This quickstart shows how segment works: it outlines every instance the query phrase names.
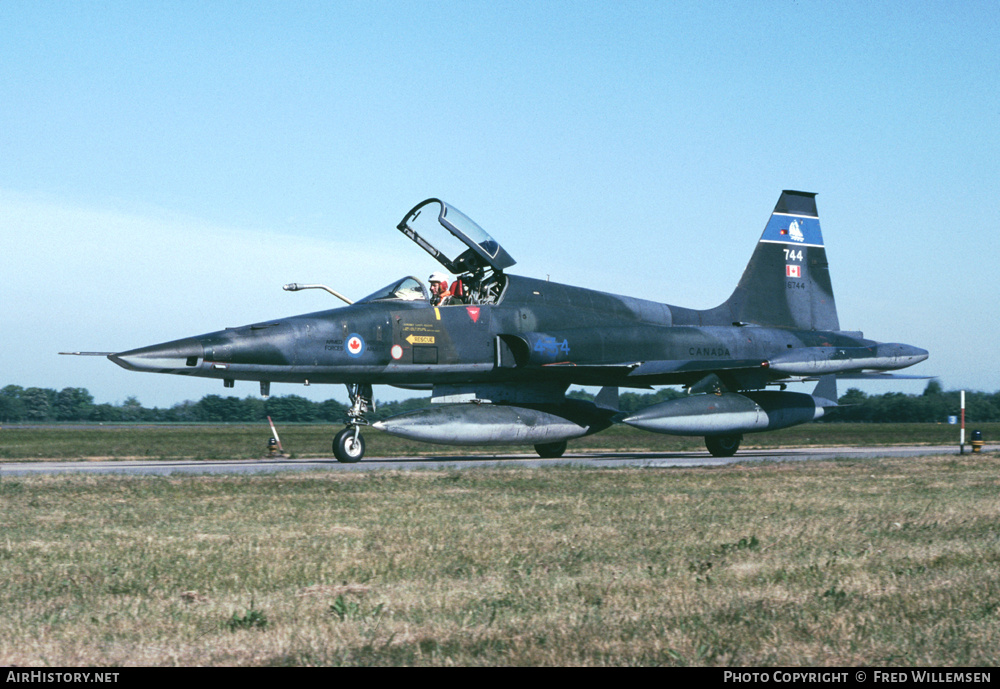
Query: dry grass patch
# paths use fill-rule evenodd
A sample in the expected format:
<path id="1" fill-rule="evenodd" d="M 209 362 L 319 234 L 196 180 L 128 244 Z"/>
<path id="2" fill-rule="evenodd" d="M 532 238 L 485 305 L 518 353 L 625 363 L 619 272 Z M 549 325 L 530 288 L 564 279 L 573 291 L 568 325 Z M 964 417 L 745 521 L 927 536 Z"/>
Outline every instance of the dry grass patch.
<path id="1" fill-rule="evenodd" d="M 0 480 L 0 509 L 5 525 L 0 551 L 0 664 L 31 665 L 725 665 L 996 665 L 1000 643 L 1000 525 L 997 518 L 998 458 L 988 456 L 744 465 L 703 469 L 484 468 L 466 471 L 235 477 L 35 477 Z"/>

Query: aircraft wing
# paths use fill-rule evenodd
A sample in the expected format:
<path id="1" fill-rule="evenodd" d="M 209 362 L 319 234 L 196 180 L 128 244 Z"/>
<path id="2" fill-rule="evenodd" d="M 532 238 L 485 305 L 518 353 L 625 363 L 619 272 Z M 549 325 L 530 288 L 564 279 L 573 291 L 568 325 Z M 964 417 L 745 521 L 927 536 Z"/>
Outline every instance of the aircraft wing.
<path id="1" fill-rule="evenodd" d="M 663 379 L 678 375 L 697 373 L 740 372 L 768 372 L 770 381 L 786 380 L 799 380 L 803 381 L 818 380 L 821 376 L 830 374 L 821 370 L 814 373 L 794 373 L 778 370 L 770 370 L 766 362 L 759 359 L 715 361 L 711 360 L 666 360 L 645 362 L 634 367 L 626 376 L 630 379 Z M 923 375 L 901 374 L 882 371 L 835 371 L 831 373 L 838 379 L 849 380 L 898 380 L 902 379 L 915 380 L 929 379 L 936 376 Z"/>
<path id="2" fill-rule="evenodd" d="M 655 360 L 640 362 L 624 362 L 613 364 L 591 365 L 562 362 L 544 365 L 545 370 L 561 369 L 567 381 L 580 384 L 620 385 L 628 387 L 647 388 L 657 385 L 690 385 L 707 375 L 714 374 L 735 376 L 732 380 L 745 382 L 750 390 L 771 383 L 815 381 L 826 375 L 835 375 L 837 379 L 851 380 L 856 379 L 926 379 L 934 376 L 901 375 L 882 371 L 825 371 L 821 365 L 818 370 L 796 372 L 786 371 L 777 366 L 770 366 L 768 361 L 760 359 L 738 359 L 724 360 L 700 359 L 685 359 L 681 360 Z"/>
<path id="3" fill-rule="evenodd" d="M 760 359 L 740 360 L 687 360 L 657 360 L 641 362 L 625 362 L 593 365 L 558 362 L 542 365 L 543 369 L 554 373 L 567 383 L 584 385 L 621 386 L 636 388 L 650 388 L 655 385 L 691 385 L 706 376 L 715 373 L 722 374 L 726 373 L 764 375 L 769 379 L 781 376 L 768 375 Z"/>
<path id="4" fill-rule="evenodd" d="M 633 379 L 661 377 L 665 375 L 738 370 L 757 370 L 762 368 L 762 362 L 759 358 L 750 360 L 660 360 L 641 362 L 628 362 L 592 365 L 567 362 L 555 362 L 541 366 L 546 369 L 556 369 L 560 368 L 574 371 L 596 373 L 605 372 L 610 374 L 623 375 Z"/>
<path id="5" fill-rule="evenodd" d="M 661 360 L 644 362 L 634 369 L 628 374 L 630 378 L 657 377 L 672 374 L 742 370 L 760 370 L 763 362 L 759 359 L 743 359 L 741 360 Z"/>
<path id="6" fill-rule="evenodd" d="M 858 373 L 850 373 L 836 374 L 838 379 L 851 380 L 863 380 L 867 379 L 876 380 L 924 380 L 939 377 L 934 375 L 901 374 L 882 372 L 860 372 Z"/>

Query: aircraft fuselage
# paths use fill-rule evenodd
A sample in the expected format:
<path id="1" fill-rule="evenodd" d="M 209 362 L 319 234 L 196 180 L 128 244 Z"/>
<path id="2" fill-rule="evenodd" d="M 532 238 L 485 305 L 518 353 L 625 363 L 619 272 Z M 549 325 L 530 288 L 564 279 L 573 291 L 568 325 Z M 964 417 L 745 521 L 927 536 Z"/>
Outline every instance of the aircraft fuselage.
<path id="1" fill-rule="evenodd" d="M 571 384 L 645 387 L 660 384 L 690 384 L 712 371 L 738 379 L 735 389 L 759 389 L 772 378 L 787 377 L 785 369 L 771 371 L 768 360 L 808 350 L 795 375 L 820 375 L 839 349 L 866 354 L 868 366 L 852 357 L 851 368 L 887 370 L 911 365 L 922 351 L 896 344 L 897 352 L 877 352 L 881 344 L 860 337 L 860 333 L 694 322 L 701 312 L 634 298 L 511 275 L 506 291 L 500 304 L 431 306 L 427 301 L 376 301 L 229 329 L 111 355 L 113 362 L 132 370 L 222 379 L 298 383 L 431 384 L 525 381 L 550 381 Z"/>

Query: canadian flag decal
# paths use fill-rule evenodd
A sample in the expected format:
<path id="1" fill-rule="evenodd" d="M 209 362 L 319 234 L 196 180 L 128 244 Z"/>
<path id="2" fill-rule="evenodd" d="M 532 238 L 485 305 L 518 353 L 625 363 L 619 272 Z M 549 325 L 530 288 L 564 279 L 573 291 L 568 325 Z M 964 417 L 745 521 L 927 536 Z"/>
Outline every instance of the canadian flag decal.
<path id="1" fill-rule="evenodd" d="M 480 313 L 480 307 L 467 306 L 466 308 L 468 313 L 470 317 L 474 323 L 478 322 L 478 318 Z"/>
<path id="2" fill-rule="evenodd" d="M 790 278 L 801 278 L 801 265 L 786 264 L 786 276 Z"/>

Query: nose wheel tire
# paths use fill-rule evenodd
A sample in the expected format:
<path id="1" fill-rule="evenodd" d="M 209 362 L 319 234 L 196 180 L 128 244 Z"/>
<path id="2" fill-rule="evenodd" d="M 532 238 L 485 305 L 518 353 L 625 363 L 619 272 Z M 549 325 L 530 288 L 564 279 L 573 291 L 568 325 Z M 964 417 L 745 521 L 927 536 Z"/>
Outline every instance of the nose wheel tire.
<path id="1" fill-rule="evenodd" d="M 742 435 L 733 435 L 729 436 L 706 436 L 705 439 L 707 448 L 712 455 L 716 457 L 732 457 L 738 450 L 742 439 Z"/>
<path id="2" fill-rule="evenodd" d="M 348 427 L 337 433 L 333 441 L 333 452 L 337 460 L 342 463 L 356 463 L 360 461 L 364 455 L 365 449 L 365 442 L 363 437 L 359 433 L 355 438 L 356 430 L 354 427 Z"/>

